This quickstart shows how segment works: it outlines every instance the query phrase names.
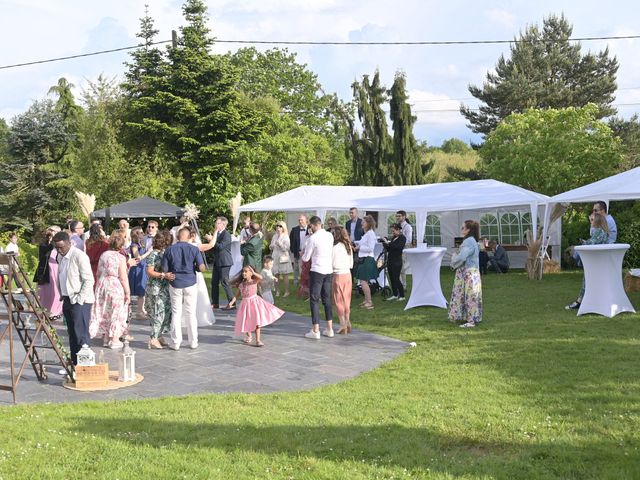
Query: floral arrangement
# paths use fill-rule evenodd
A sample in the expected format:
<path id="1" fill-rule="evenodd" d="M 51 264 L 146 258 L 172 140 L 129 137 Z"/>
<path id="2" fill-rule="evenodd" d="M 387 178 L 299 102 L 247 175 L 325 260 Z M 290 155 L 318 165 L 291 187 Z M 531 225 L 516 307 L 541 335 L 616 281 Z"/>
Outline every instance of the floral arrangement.
<path id="1" fill-rule="evenodd" d="M 196 206 L 195 204 L 191 203 L 187 203 L 184 208 L 184 211 L 183 216 L 190 222 L 198 219 L 200 211 Z"/>

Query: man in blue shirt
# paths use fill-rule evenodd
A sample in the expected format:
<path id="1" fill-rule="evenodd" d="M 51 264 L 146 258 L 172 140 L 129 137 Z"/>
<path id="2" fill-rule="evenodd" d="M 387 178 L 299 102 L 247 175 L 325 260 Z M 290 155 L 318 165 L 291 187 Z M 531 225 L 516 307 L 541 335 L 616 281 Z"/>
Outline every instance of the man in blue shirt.
<path id="1" fill-rule="evenodd" d="M 178 242 L 166 249 L 162 261 L 162 268 L 170 282 L 170 291 L 172 315 L 172 319 L 169 348 L 179 350 L 182 340 L 182 319 L 185 319 L 189 344 L 192 349 L 198 348 L 197 318 L 196 313 L 197 297 L 198 293 L 196 271 L 205 272 L 205 266 L 202 254 L 197 247 L 189 242 L 191 232 L 189 227 L 183 227 L 178 232 Z"/>

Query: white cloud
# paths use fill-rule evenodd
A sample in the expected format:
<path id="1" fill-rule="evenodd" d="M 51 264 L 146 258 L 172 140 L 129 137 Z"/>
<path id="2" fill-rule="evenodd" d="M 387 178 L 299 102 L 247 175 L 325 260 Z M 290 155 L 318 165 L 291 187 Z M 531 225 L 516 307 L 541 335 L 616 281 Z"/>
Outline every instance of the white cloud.
<path id="1" fill-rule="evenodd" d="M 511 31 L 515 29 L 516 24 L 516 20 L 515 15 L 505 10 L 499 9 L 493 9 L 485 12 L 485 16 L 492 22 Z"/>
<path id="2" fill-rule="evenodd" d="M 431 126 L 444 126 L 448 127 L 455 126 L 464 126 L 466 121 L 459 112 L 460 101 L 445 94 L 439 94 L 428 91 L 414 89 L 408 92 L 409 98 L 409 102 L 412 106 L 412 111 L 417 117 L 417 123 L 422 123 Z"/>

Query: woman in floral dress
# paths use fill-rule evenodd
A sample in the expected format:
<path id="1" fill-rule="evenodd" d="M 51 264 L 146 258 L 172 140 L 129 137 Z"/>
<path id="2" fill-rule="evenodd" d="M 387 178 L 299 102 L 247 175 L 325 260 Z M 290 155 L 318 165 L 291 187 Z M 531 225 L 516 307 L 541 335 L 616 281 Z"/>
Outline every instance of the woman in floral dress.
<path id="1" fill-rule="evenodd" d="M 464 322 L 460 327 L 465 328 L 475 327 L 482 319 L 482 290 L 479 266 L 479 225 L 477 221 L 466 220 L 461 227 L 461 231 L 464 238 L 459 253 L 452 255 L 451 266 L 456 269 L 448 316 L 451 322 Z"/>
<path id="2" fill-rule="evenodd" d="M 110 249 L 106 251 L 101 255 L 98 265 L 95 292 L 95 301 L 93 305 L 89 332 L 92 338 L 102 334 L 103 340 L 103 345 L 115 349 L 122 347 L 121 337 L 126 336 L 128 328 L 128 312 L 130 300 L 130 292 L 127 274 L 127 263 L 120 251 L 124 244 L 124 238 L 120 235 L 112 235 L 109 242 Z"/>
<path id="3" fill-rule="evenodd" d="M 170 330 L 171 324 L 171 305 L 169 289 L 169 278 L 167 274 L 163 273 L 161 264 L 165 249 L 172 244 L 173 240 L 171 232 L 164 230 L 157 233 L 153 241 L 153 250 L 147 259 L 147 273 L 148 279 L 146 287 L 145 300 L 145 307 L 150 321 L 151 329 L 149 344 L 149 349 L 162 349 L 167 343 L 162 335 Z"/>

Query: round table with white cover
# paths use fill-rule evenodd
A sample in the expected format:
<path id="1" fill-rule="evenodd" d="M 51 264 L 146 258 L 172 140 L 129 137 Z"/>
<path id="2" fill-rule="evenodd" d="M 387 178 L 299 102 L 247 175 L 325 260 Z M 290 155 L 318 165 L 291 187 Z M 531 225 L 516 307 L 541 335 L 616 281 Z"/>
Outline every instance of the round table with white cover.
<path id="1" fill-rule="evenodd" d="M 623 288 L 622 273 L 622 264 L 625 253 L 630 248 L 630 244 L 601 244 L 597 245 L 588 245 L 576 246 L 575 250 L 579 253 L 584 267 L 585 293 L 578 311 L 577 316 L 589 313 L 596 313 L 604 316 L 611 317 L 623 312 L 635 312 Z"/>
<path id="2" fill-rule="evenodd" d="M 440 280 L 440 268 L 444 255 L 447 250 L 445 247 L 420 247 L 416 248 L 410 248 L 403 250 L 410 264 L 412 275 L 412 283 L 411 294 L 405 308 L 405 310 L 415 307 L 428 305 L 443 308 L 447 308 L 447 302 L 442 292 Z"/>

